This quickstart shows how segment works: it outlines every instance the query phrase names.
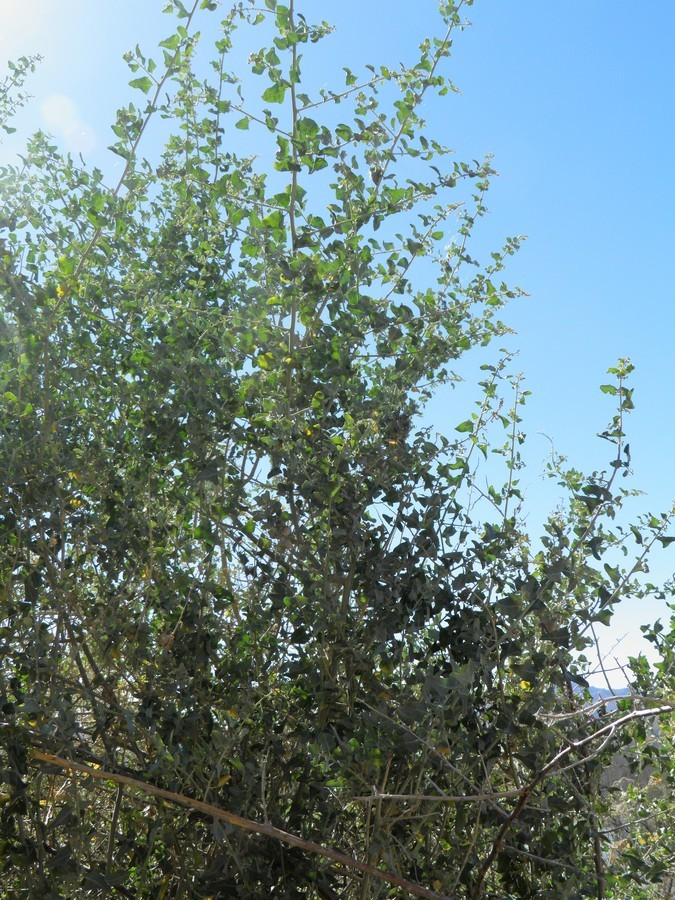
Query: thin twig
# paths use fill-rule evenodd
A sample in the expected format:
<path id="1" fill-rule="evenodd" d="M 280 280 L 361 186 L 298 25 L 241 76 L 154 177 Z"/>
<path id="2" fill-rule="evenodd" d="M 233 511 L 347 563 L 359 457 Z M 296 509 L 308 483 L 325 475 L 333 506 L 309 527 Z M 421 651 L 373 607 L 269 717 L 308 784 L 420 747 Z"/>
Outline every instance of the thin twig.
<path id="1" fill-rule="evenodd" d="M 370 795 L 352 797 L 347 803 L 367 802 L 387 800 L 418 802 L 433 802 L 454 804 L 489 801 L 520 797 L 524 789 L 516 789 L 508 791 L 479 794 L 461 795 L 453 795 L 441 794 L 437 795 L 415 794 L 382 793 L 376 792 Z"/>
<path id="2" fill-rule="evenodd" d="M 108 842 L 105 874 L 110 874 L 112 867 L 114 851 L 114 847 L 118 821 L 124 789 L 124 784 L 118 784 L 118 786 Z"/>

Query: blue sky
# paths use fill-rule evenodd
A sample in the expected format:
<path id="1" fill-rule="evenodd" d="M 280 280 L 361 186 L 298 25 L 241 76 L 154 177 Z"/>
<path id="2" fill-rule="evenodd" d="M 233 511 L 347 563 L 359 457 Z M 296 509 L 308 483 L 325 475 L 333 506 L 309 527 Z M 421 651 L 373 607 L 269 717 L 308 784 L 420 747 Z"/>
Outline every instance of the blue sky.
<path id="1" fill-rule="evenodd" d="M 438 139 L 456 149 L 458 160 L 493 153 L 499 175 L 487 201 L 492 212 L 478 234 L 479 246 L 494 250 L 506 235 L 528 234 L 528 240 L 505 276 L 531 294 L 508 309 L 504 320 L 518 332 L 505 343 L 520 352 L 514 368 L 524 371 L 527 388 L 533 392 L 525 414 L 529 471 L 524 480 L 533 524 L 558 500 L 554 489 L 538 477 L 552 444 L 575 466 L 586 471 L 607 466 L 609 446 L 595 437 L 614 413 L 609 399 L 598 391 L 607 370 L 622 355 L 633 360 L 636 410 L 627 421 L 635 475 L 631 483 L 647 493 L 633 508 L 664 512 L 675 497 L 675 399 L 672 388 L 674 312 L 672 270 L 675 235 L 675 122 L 675 66 L 672 49 L 675 32 L 675 3 L 657 0 L 637 6 L 624 0 L 570 0 L 555 4 L 532 0 L 479 0 L 465 13 L 474 25 L 458 37 L 445 71 L 462 93 L 430 104 L 426 116 Z M 116 107 L 139 98 L 126 86 L 130 75 L 120 56 L 138 42 L 149 55 L 171 31 L 173 20 L 161 14 L 162 0 L 117 0 L 113 5 L 80 0 L 0 0 L 0 59 L 39 52 L 45 59 L 29 86 L 34 98 L 17 123 L 22 134 L 41 126 L 56 135 L 61 144 L 112 175 L 120 161 L 105 149 L 112 139 L 109 129 Z M 412 61 L 418 40 L 439 30 L 435 0 L 338 0 L 313 0 L 303 5 L 308 17 L 333 22 L 337 33 L 319 45 L 328 78 L 344 66 Z M 637 624 L 668 611 L 647 604 L 621 610 L 612 629 L 603 629 L 603 649 L 628 632 L 616 652 L 621 659 L 645 647 L 637 639 Z M 657 557 L 652 575 L 664 580 L 675 568 L 675 553 Z M 428 416 L 441 428 L 448 419 L 447 396 L 431 406 Z M 217 25 L 218 15 L 199 14 L 205 41 Z M 0 148 L 0 162 L 10 158 L 20 144 L 8 138 Z"/>

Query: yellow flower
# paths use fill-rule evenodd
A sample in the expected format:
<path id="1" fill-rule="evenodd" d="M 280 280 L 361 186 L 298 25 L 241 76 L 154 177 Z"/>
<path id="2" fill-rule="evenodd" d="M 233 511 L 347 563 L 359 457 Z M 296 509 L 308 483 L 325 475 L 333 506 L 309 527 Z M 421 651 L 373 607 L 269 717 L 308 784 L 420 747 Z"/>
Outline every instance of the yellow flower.
<path id="1" fill-rule="evenodd" d="M 65 296 L 65 292 L 64 288 L 60 285 L 58 285 L 56 289 L 56 293 L 59 299 L 63 298 Z"/>

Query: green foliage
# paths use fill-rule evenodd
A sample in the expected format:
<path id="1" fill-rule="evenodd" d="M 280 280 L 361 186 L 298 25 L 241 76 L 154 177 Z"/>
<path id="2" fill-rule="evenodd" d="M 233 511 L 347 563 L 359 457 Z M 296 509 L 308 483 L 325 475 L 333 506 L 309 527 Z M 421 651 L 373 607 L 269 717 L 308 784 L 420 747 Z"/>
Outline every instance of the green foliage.
<path id="1" fill-rule="evenodd" d="M 629 492 L 618 485 L 630 462 L 623 417 L 632 406 L 627 360 L 611 370 L 617 414 L 602 436 L 613 445 L 610 472 L 585 476 L 554 461 L 550 471 L 570 497 L 533 544 L 522 524 L 519 483 L 522 406 L 527 396 L 505 357 L 485 366 L 475 411 L 457 410 L 450 438 L 419 425 L 425 403 L 440 385 L 452 383 L 461 357 L 507 331 L 497 317 L 515 291 L 500 280 L 504 262 L 520 243 L 512 238 L 481 267 L 467 250 L 493 174 L 489 161 L 461 163 L 427 133 L 419 110 L 427 93 L 453 90 L 440 71 L 465 4 L 442 3 L 443 35 L 423 43 L 414 65 L 345 73 L 344 87 L 303 94 L 302 54 L 330 35 L 327 23 L 311 24 L 293 6 L 266 0 L 264 8 L 239 4 L 222 22 L 210 78 L 200 77 L 192 19 L 215 3 L 166 4 L 180 21 L 156 64 L 137 49 L 127 57 L 142 104 L 118 111 L 112 150 L 126 161 L 117 186 L 60 153 L 43 133 L 30 139 L 22 166 L 1 171 L 0 322 L 0 690 L 1 736 L 0 884 L 5 895 L 58 896 L 117 893 L 132 897 L 399 897 L 386 881 L 126 787 L 40 765 L 30 754 L 47 751 L 269 823 L 422 887 L 428 896 L 601 896 L 615 881 L 623 891 L 639 864 L 609 862 L 600 774 L 614 746 L 603 742 L 605 721 L 586 713 L 584 650 L 619 601 L 651 591 L 639 580 L 654 541 L 667 542 L 668 515 L 624 529 L 613 520 Z M 250 56 L 251 78 L 227 72 L 226 62 L 236 28 L 254 39 L 261 28 L 270 40 Z M 157 115 L 173 127 L 160 161 L 140 157 L 141 137 Z M 481 465 L 495 453 L 502 458 L 504 482 L 484 487 Z M 625 566 L 620 556 L 632 538 L 638 555 Z"/>
<path id="2" fill-rule="evenodd" d="M 21 91 L 26 79 L 35 69 L 41 58 L 37 57 L 22 57 L 16 62 L 8 61 L 9 74 L 0 82 L 0 128 L 9 135 L 17 130 L 8 124 L 12 117 L 29 99 L 27 95 Z"/>

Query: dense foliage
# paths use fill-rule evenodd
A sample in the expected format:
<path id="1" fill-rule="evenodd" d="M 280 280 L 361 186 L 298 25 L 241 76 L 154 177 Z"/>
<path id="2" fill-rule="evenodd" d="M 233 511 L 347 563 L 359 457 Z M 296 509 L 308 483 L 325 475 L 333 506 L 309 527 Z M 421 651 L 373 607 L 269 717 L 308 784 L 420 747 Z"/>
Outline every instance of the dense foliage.
<path id="1" fill-rule="evenodd" d="M 423 43 L 413 66 L 346 71 L 344 85 L 311 93 L 302 80 L 303 55 L 330 35 L 327 23 L 311 24 L 293 4 L 237 5 L 219 25 L 213 66 L 204 77 L 194 28 L 216 29 L 214 2 L 168 3 L 180 23 L 156 62 L 135 51 L 128 58 L 142 102 L 117 113 L 114 150 L 125 162 L 118 185 L 59 152 L 44 133 L 32 137 L 20 163 L 0 172 L 0 726 L 0 888 L 3 896 L 254 897 L 626 897 L 668 873 L 669 725 L 662 721 L 659 742 L 649 740 L 654 715 L 669 711 L 675 641 L 658 627 L 651 635 L 665 654 L 660 670 L 636 660 L 636 691 L 615 710 L 588 707 L 583 653 L 618 601 L 644 593 L 647 553 L 656 540 L 666 544 L 667 514 L 622 529 L 617 523 L 630 459 L 622 421 L 631 404 L 630 363 L 619 362 L 603 390 L 616 400 L 617 413 L 603 435 L 611 450 L 608 474 L 550 468 L 569 498 L 532 542 L 522 523 L 519 477 L 520 415 L 526 394 L 503 356 L 483 366 L 480 400 L 442 436 L 420 423 L 426 400 L 453 378 L 462 356 L 505 332 L 497 316 L 515 292 L 500 280 L 504 261 L 519 245 L 511 239 L 482 266 L 470 256 L 469 241 L 493 173 L 488 162 L 460 163 L 427 132 L 420 110 L 426 94 L 452 91 L 442 72 L 467 3 L 441 2 L 442 34 Z M 614 801 L 602 784 L 603 769 L 621 744 L 628 760 L 652 773 Z M 227 69 L 233 36 L 267 46 L 251 53 L 249 74 Z M 33 61 L 21 60 L 3 86 L 3 114 L 11 113 Z M 144 159 L 142 137 L 161 120 L 169 136 L 160 160 Z M 631 539 L 637 554 L 620 563 Z"/>

